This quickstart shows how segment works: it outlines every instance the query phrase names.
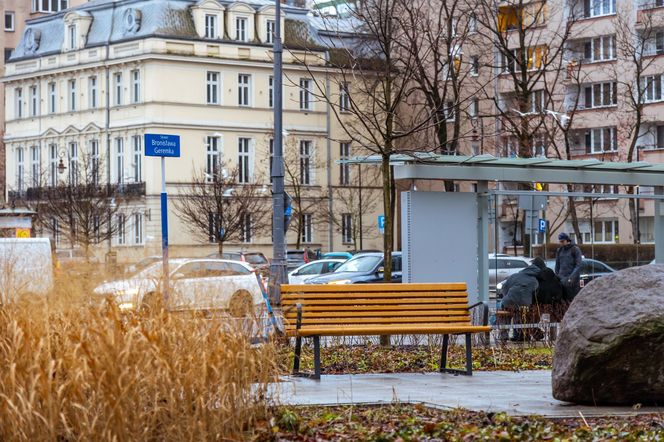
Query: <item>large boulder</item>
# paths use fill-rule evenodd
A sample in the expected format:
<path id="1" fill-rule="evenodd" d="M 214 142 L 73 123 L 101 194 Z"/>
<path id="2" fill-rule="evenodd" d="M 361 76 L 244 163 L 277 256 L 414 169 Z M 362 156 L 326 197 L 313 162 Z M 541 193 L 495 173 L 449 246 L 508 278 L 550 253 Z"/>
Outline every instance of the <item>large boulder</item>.
<path id="1" fill-rule="evenodd" d="M 664 403 L 664 265 L 651 265 L 626 269 L 592 281 L 575 298 L 561 323 L 553 360 L 553 396 L 557 399 L 570 402 L 593 404 L 613 404 Z"/>

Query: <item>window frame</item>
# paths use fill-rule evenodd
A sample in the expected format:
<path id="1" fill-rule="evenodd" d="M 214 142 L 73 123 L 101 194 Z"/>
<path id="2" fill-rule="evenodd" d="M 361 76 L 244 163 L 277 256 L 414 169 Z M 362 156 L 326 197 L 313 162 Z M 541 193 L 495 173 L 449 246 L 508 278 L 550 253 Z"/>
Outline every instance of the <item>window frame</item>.
<path id="1" fill-rule="evenodd" d="M 68 103 L 68 112 L 77 112 L 77 79 L 69 79 L 68 82 L 68 94 L 69 98 Z"/>
<path id="2" fill-rule="evenodd" d="M 343 213 L 341 221 L 342 227 L 342 244 L 353 244 L 352 226 L 352 221 L 353 221 L 351 213 Z"/>
<path id="3" fill-rule="evenodd" d="M 305 244 L 309 244 L 313 243 L 312 215 L 309 213 L 304 213 L 300 215 L 302 224 L 301 229 L 301 242 Z"/>
<path id="4" fill-rule="evenodd" d="M 16 28 L 15 19 L 15 12 L 13 11 L 5 11 L 4 14 L 4 31 L 7 32 L 15 32 Z M 7 26 L 7 19 L 10 18 L 11 24 L 10 26 Z"/>
<path id="5" fill-rule="evenodd" d="M 123 74 L 122 70 L 117 72 L 114 72 L 113 77 L 114 102 L 114 106 L 122 106 L 124 102 L 123 97 L 124 93 L 123 82 Z"/>
<path id="6" fill-rule="evenodd" d="M 221 143 L 221 137 L 217 136 L 207 136 L 206 141 L 206 172 L 205 181 L 208 183 L 216 182 L 220 177 L 220 170 L 219 170 L 221 163 L 221 151 L 220 147 Z"/>
<path id="7" fill-rule="evenodd" d="M 49 114 L 53 114 L 57 113 L 57 85 L 54 81 L 48 83 L 49 99 L 48 108 Z"/>
<path id="8" fill-rule="evenodd" d="M 30 96 L 29 97 L 29 113 L 30 117 L 35 117 L 39 116 L 39 90 L 38 85 L 34 84 L 36 85 L 32 85 L 28 88 Z"/>
<path id="9" fill-rule="evenodd" d="M 18 87 L 14 89 L 14 109 L 15 119 L 19 119 L 24 118 L 23 113 L 23 87 Z"/>
<path id="10" fill-rule="evenodd" d="M 211 39 L 219 39 L 219 20 L 218 15 L 214 14 L 210 14 L 206 13 L 204 17 L 204 38 Z"/>
<path id="11" fill-rule="evenodd" d="M 272 19 L 266 19 L 266 44 L 274 44 L 275 37 L 276 33 L 276 20 Z"/>
<path id="12" fill-rule="evenodd" d="M 237 79 L 238 89 L 237 87 L 238 95 L 238 106 L 243 107 L 252 107 L 252 74 L 239 73 Z"/>
<path id="13" fill-rule="evenodd" d="M 139 135 L 133 135 L 132 138 L 132 176 L 135 183 L 139 183 L 143 181 L 142 166 L 143 166 L 142 162 L 143 154 L 142 137 Z"/>
<path id="14" fill-rule="evenodd" d="M 118 185 L 123 186 L 125 179 L 124 180 L 125 172 L 125 158 L 124 137 L 115 137 L 115 143 L 114 141 L 115 149 L 114 153 L 115 161 L 115 181 Z"/>
<path id="15" fill-rule="evenodd" d="M 221 105 L 221 73 L 217 71 L 206 71 L 206 104 L 213 105 Z"/>
<path id="16" fill-rule="evenodd" d="M 299 177 L 300 185 L 308 186 L 313 184 L 313 173 L 312 169 L 313 151 L 313 140 L 299 140 Z"/>
<path id="17" fill-rule="evenodd" d="M 235 40 L 242 42 L 249 42 L 249 21 L 248 17 L 242 16 L 235 16 Z M 242 26 L 239 24 L 242 23 Z"/>
<path id="18" fill-rule="evenodd" d="M 339 176 L 339 181 L 340 185 L 345 186 L 349 186 L 351 182 L 351 175 L 350 164 L 341 162 L 339 165 L 340 169 Z M 350 159 L 351 155 L 351 142 L 339 142 L 339 160 L 345 160 Z"/>
<path id="19" fill-rule="evenodd" d="M 238 137 L 238 184 L 248 184 L 252 182 L 251 159 L 251 151 L 252 139 L 245 137 Z"/>
<path id="20" fill-rule="evenodd" d="M 89 89 L 89 109 L 97 109 L 99 106 L 99 96 L 98 92 L 99 92 L 98 86 L 99 84 L 97 74 L 89 77 L 88 83 Z"/>
<path id="21" fill-rule="evenodd" d="M 132 104 L 136 104 L 141 102 L 141 80 L 140 69 L 134 69 L 130 71 L 131 86 L 130 103 Z"/>
<path id="22" fill-rule="evenodd" d="M 39 187 L 40 183 L 41 167 L 41 150 L 39 145 L 34 145 L 30 147 L 30 164 L 31 180 L 32 187 Z"/>
<path id="23" fill-rule="evenodd" d="M 313 81 L 311 78 L 300 78 L 299 83 L 300 88 L 299 91 L 299 109 L 306 112 L 313 111 L 313 92 L 311 88 Z"/>
<path id="24" fill-rule="evenodd" d="M 16 147 L 16 188 L 19 193 L 22 193 L 25 189 L 25 150 L 23 146 Z"/>

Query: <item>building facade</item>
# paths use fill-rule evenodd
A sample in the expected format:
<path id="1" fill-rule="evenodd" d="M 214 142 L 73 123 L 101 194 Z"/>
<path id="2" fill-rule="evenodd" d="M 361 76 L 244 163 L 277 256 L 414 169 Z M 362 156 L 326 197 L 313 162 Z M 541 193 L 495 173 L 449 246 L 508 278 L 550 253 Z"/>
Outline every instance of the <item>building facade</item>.
<path id="1" fill-rule="evenodd" d="M 652 1 L 591 0 L 583 2 L 512 0 L 497 3 L 475 0 L 471 11 L 464 11 L 450 19 L 456 59 L 464 82 L 459 99 L 446 105 L 450 131 L 459 115 L 459 152 L 466 155 L 488 154 L 499 156 L 545 157 L 563 159 L 595 159 L 603 161 L 660 162 L 664 145 L 664 113 L 662 89 L 664 50 L 664 10 L 662 2 Z M 565 197 L 550 197 L 547 214 L 552 242 L 560 231 L 571 232 L 579 242 L 614 243 L 652 242 L 653 201 L 641 201 L 631 211 L 628 200 L 610 197 L 616 193 L 652 193 L 652 189 L 628 189 L 616 182 L 615 186 L 591 186 L 583 188 L 553 185 L 544 188 L 555 191 L 580 191 L 598 193 L 598 198 L 575 198 L 574 204 L 578 228 L 578 236 L 570 212 L 570 200 Z M 501 197 L 496 216 L 498 220 L 498 251 L 521 251 L 526 242 L 543 243 L 545 235 L 524 233 L 523 214 L 516 197 Z"/>
<path id="2" fill-rule="evenodd" d="M 4 75 L 5 63 L 10 57 L 13 51 L 17 46 L 22 35 L 26 21 L 44 15 L 58 12 L 72 6 L 76 6 L 84 3 L 88 0 L 34 0 L 30 1 L 20 0 L 4 0 L 0 5 L 0 12 L 3 17 L 3 31 L 0 35 L 0 49 L 2 52 L 2 58 L 0 61 L 0 76 Z M 2 197 L 3 199 L 5 194 L 4 177 L 4 131 L 5 111 L 4 106 L 0 106 L 0 168 L 3 179 L 0 184 Z M 4 103 L 5 99 L 4 90 L 4 85 L 0 82 L 0 103 Z"/>
<path id="3" fill-rule="evenodd" d="M 184 188 L 191 185 L 195 176 L 213 176 L 220 165 L 240 170 L 239 184 L 259 187 L 268 211 L 271 203 L 269 183 L 273 112 L 272 61 L 271 49 L 275 23 L 273 2 L 261 0 L 243 2 L 174 0 L 162 1 L 131 0 L 122 2 L 95 2 L 31 21 L 6 67 L 6 149 L 8 198 L 36 204 L 40 194 L 33 189 L 55 187 L 71 178 L 70 171 L 92 160 L 101 165 L 98 180 L 121 189 L 115 230 L 110 241 L 99 241 L 98 255 L 113 249 L 121 261 L 158 253 L 160 246 L 160 159 L 144 155 L 143 136 L 147 133 L 178 134 L 181 139 L 181 158 L 166 160 L 166 183 L 170 198 L 176 202 Z M 308 205 L 297 232 L 289 231 L 288 244 L 328 250 L 353 249 L 351 210 L 336 200 L 340 192 L 356 193 L 358 189 L 350 178 L 356 171 L 334 162 L 353 153 L 337 120 L 330 117 L 329 103 L 316 98 L 312 76 L 328 76 L 324 65 L 303 67 L 298 61 L 306 54 L 297 50 L 297 37 L 304 31 L 315 39 L 315 30 L 308 24 L 307 10 L 286 5 L 282 26 L 287 50 L 284 55 L 284 141 L 286 161 L 297 170 L 297 185 L 314 204 Z M 174 256 L 198 256 L 214 251 L 215 221 L 210 221 L 209 231 L 195 228 L 179 215 L 172 202 L 169 208 L 170 240 Z M 226 250 L 260 250 L 271 256 L 270 229 L 253 232 L 250 220 L 240 240 L 225 245 Z M 364 248 L 379 247 L 381 237 L 366 227 L 377 223 L 377 206 L 359 207 Z M 43 233 L 55 236 L 57 247 L 70 247 L 58 232 L 58 226 L 42 222 Z M 373 198 L 371 186 L 364 186 L 366 202 Z"/>

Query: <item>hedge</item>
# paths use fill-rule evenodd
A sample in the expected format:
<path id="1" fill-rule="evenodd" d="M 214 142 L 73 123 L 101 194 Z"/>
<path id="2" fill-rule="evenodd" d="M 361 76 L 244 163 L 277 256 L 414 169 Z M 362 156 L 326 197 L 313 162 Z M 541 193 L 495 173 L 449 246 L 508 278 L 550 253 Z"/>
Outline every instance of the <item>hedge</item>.
<path id="1" fill-rule="evenodd" d="M 584 256 L 584 257 L 601 261 L 617 269 L 621 269 L 634 266 L 648 264 L 654 259 L 655 249 L 653 244 L 579 244 Z M 555 253 L 560 244 L 548 244 L 546 247 L 546 258 L 551 259 L 555 258 Z M 533 246 L 534 256 L 544 256 L 543 246 Z"/>

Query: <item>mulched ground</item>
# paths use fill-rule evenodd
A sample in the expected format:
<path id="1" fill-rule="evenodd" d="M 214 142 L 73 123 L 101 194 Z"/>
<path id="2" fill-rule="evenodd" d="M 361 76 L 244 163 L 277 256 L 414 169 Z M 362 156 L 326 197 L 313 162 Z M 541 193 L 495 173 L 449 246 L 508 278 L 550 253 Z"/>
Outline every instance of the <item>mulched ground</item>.
<path id="1" fill-rule="evenodd" d="M 440 358 L 440 346 L 404 346 L 398 345 L 387 347 L 371 344 L 365 345 L 337 345 L 321 348 L 322 374 L 396 373 L 436 372 L 439 368 Z M 550 369 L 552 364 L 552 349 L 548 347 L 533 347 L 511 346 L 507 347 L 473 347 L 473 370 L 486 371 L 506 370 L 511 371 L 545 369 Z M 451 346 L 448 355 L 448 364 L 455 368 L 465 368 L 465 349 L 460 346 Z M 288 373 L 292 367 L 294 352 L 293 347 L 284 345 L 279 348 L 280 364 L 283 373 Z M 310 370 L 313 366 L 313 354 L 311 348 L 305 347 L 301 360 L 301 370 Z"/>
<path id="2" fill-rule="evenodd" d="M 584 418 L 551 420 L 538 417 L 511 417 L 502 413 L 481 413 L 464 410 L 438 410 L 419 405 L 404 405 L 397 404 L 388 406 L 301 407 L 297 408 L 284 407 L 273 410 L 274 417 L 254 428 L 254 441 L 373 441 L 378 442 L 399 441 L 556 441 L 664 441 L 664 415 L 642 415 L 614 418 Z"/>

